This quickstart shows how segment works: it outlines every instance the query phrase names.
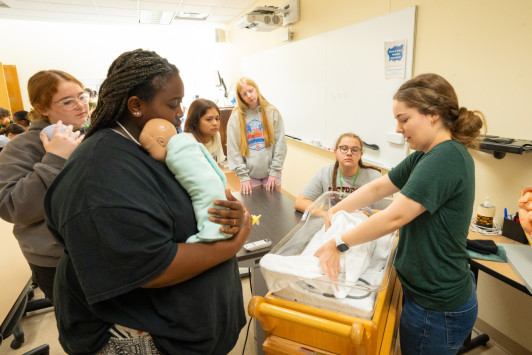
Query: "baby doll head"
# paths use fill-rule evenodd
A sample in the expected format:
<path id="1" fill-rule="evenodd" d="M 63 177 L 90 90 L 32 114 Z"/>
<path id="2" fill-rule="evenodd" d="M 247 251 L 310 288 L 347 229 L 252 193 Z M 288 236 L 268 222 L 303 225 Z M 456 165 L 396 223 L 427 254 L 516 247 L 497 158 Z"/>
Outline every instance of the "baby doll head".
<path id="1" fill-rule="evenodd" d="M 141 145 L 149 154 L 153 158 L 164 163 L 166 157 L 167 149 L 166 147 L 171 137 L 177 134 L 176 128 L 173 124 L 166 120 L 158 118 L 155 118 L 148 121 L 144 126 L 139 137 L 139 141 Z"/>

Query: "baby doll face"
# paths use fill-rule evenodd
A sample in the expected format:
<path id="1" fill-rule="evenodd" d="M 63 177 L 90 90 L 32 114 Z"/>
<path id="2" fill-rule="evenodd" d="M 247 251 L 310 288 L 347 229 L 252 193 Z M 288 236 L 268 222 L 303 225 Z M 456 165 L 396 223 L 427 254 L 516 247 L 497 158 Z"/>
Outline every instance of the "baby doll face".
<path id="1" fill-rule="evenodd" d="M 151 157 L 159 161 L 164 162 L 166 157 L 167 150 L 166 147 L 171 137 L 177 134 L 177 130 L 173 124 L 166 120 L 158 118 L 153 118 L 146 123 L 143 128 L 139 137 L 139 141 L 142 147 L 149 153 Z"/>

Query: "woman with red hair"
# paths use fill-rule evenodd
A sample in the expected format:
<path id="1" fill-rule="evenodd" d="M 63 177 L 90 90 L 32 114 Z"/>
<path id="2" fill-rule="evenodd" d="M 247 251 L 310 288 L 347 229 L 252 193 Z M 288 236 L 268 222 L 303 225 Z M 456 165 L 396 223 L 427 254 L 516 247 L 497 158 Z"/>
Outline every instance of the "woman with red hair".
<path id="1" fill-rule="evenodd" d="M 28 116 L 32 123 L 26 132 L 10 142 L 0 153 L 0 218 L 14 224 L 13 232 L 33 272 L 34 280 L 42 290 L 47 298 L 53 301 L 53 284 L 58 261 L 64 250 L 57 244 L 47 227 L 45 222 L 44 199 L 46 191 L 63 167 L 70 155 L 83 139 L 79 130 L 86 121 L 88 113 L 88 94 L 84 91 L 82 83 L 70 74 L 57 70 L 44 70 L 33 75 L 28 82 L 28 92 L 32 108 Z M 40 131 L 52 124 L 56 124 L 55 134 L 51 140 Z M 68 126 L 62 133 L 61 129 L 62 123 Z"/>

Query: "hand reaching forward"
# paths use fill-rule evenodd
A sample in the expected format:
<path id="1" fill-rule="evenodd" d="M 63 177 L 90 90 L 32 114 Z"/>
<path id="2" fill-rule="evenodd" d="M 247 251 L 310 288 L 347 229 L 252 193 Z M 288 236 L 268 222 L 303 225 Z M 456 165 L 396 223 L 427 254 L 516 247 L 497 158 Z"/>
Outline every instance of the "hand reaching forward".
<path id="1" fill-rule="evenodd" d="M 320 265 L 325 274 L 333 281 L 337 281 L 338 275 L 341 270 L 340 261 L 340 253 L 336 247 L 336 244 L 334 238 L 328 241 L 324 244 L 315 252 L 314 256 L 318 257 L 320 261 Z"/>

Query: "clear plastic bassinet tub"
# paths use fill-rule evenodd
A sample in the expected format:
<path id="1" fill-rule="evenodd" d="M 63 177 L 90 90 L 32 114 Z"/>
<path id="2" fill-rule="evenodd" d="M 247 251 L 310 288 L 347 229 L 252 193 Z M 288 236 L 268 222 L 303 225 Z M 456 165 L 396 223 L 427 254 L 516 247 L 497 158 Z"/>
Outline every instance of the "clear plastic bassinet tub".
<path id="1" fill-rule="evenodd" d="M 271 293 L 280 298 L 366 319 L 371 319 L 374 313 L 376 296 L 381 291 L 387 288 L 392 267 L 398 236 L 397 231 L 371 242 L 354 247 L 341 255 L 342 270 L 337 281 L 333 282 L 325 275 L 319 266 L 319 260 L 313 256 L 314 251 L 334 234 L 350 228 L 368 218 L 359 211 L 336 218 L 340 213 L 335 214 L 331 228 L 325 233 L 324 228 L 324 213 L 347 195 L 336 192 L 326 192 L 317 199 L 304 214 L 301 222 L 274 247 L 271 252 L 263 257 L 260 262 L 261 272 Z M 347 221 L 339 222 L 344 217 Z"/>

